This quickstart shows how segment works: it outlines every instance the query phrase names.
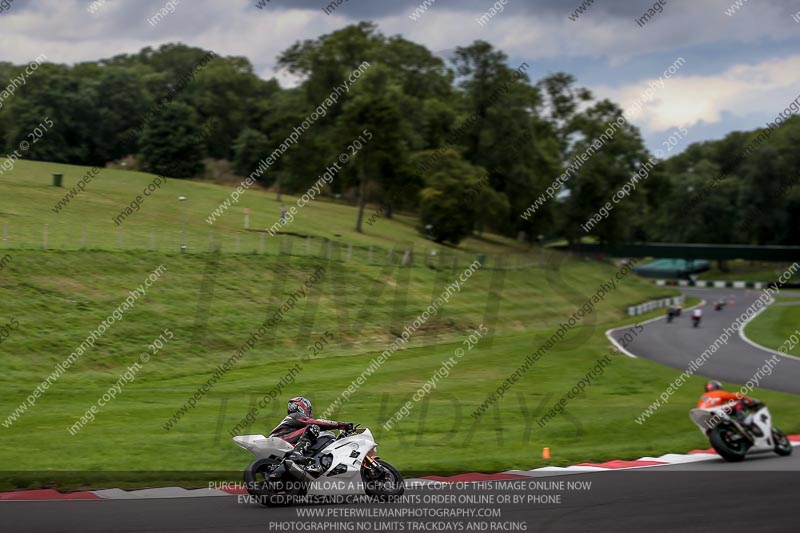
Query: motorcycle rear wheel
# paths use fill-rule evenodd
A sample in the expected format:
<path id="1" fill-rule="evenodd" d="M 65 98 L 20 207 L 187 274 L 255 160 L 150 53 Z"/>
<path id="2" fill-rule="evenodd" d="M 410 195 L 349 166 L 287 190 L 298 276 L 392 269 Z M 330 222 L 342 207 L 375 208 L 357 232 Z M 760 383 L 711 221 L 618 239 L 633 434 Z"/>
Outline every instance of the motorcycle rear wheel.
<path id="1" fill-rule="evenodd" d="M 362 481 L 364 482 L 366 494 L 371 497 L 380 501 L 386 501 L 392 498 L 400 497 L 404 492 L 404 481 L 402 475 L 389 463 L 375 458 L 384 469 L 384 474 L 374 475 L 370 469 L 366 467 L 362 467 L 361 472 Z"/>
<path id="2" fill-rule="evenodd" d="M 712 446 L 719 455 L 728 462 L 738 462 L 743 461 L 749 447 L 743 437 L 736 441 L 732 441 L 730 435 L 739 435 L 735 429 L 724 426 L 718 426 L 708 431 L 708 436 Z"/>
<path id="3" fill-rule="evenodd" d="M 772 428 L 772 437 L 775 444 L 774 452 L 781 456 L 786 456 L 791 455 L 792 451 L 792 447 L 791 443 L 788 439 L 784 433 L 777 428 Z"/>
<path id="4" fill-rule="evenodd" d="M 273 470 L 280 465 L 280 460 L 272 459 L 258 459 L 250 464 L 244 471 L 243 476 L 246 489 L 250 495 L 254 496 L 262 505 L 270 507 L 289 506 L 299 497 L 305 495 L 305 485 L 295 480 L 290 480 L 291 485 L 287 491 L 282 485 L 285 481 L 271 481 L 268 477 Z"/>

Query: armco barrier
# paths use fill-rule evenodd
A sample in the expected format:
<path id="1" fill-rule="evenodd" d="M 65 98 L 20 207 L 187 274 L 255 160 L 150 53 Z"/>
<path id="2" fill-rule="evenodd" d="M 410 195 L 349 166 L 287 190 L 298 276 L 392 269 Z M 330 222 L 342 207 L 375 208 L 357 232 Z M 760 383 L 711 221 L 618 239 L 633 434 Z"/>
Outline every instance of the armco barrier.
<path id="1" fill-rule="evenodd" d="M 629 306 L 626 308 L 628 315 L 633 316 L 644 314 L 653 310 L 670 306 L 671 305 L 683 305 L 684 301 L 684 296 L 671 297 L 648 301 L 634 306 Z"/>
<path id="2" fill-rule="evenodd" d="M 761 290 L 768 286 L 774 287 L 778 283 L 772 282 L 736 281 L 715 281 L 697 280 L 693 281 L 685 280 L 667 280 L 659 279 L 654 281 L 655 285 L 660 286 L 694 287 L 703 288 L 723 288 L 752 289 Z M 800 283 L 783 283 L 780 288 L 796 289 L 800 289 Z"/>

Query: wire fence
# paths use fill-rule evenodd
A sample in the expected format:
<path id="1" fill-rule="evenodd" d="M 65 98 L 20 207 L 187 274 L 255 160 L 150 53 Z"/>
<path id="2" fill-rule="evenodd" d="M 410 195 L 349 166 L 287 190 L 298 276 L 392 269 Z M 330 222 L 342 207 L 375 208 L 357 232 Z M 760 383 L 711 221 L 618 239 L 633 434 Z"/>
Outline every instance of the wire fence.
<path id="1" fill-rule="evenodd" d="M 459 250 L 433 243 L 423 249 L 410 243 L 384 247 L 373 245 L 366 246 L 319 237 L 290 234 L 271 236 L 262 231 L 241 231 L 222 233 L 212 230 L 204 237 L 196 231 L 187 234 L 175 227 L 127 230 L 124 226 L 111 231 L 93 231 L 86 226 L 79 227 L 42 225 L 38 236 L 27 226 L 24 232 L 14 232 L 7 221 L 1 229 L 0 245 L 3 249 L 78 250 L 137 250 L 167 253 L 205 253 L 216 251 L 232 254 L 288 255 L 306 257 L 318 257 L 327 260 L 375 265 L 395 265 L 457 270 L 477 260 L 485 269 L 517 269 L 544 266 L 547 262 L 545 249 L 536 247 L 527 252 L 500 254 L 489 254 Z"/>

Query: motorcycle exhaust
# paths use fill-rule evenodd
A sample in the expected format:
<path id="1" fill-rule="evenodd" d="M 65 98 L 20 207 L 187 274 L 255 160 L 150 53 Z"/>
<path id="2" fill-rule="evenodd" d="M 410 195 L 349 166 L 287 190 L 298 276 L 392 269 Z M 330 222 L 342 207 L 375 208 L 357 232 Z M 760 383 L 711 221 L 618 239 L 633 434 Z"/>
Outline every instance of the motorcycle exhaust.
<path id="1" fill-rule="evenodd" d="M 310 482 L 316 479 L 306 471 L 298 466 L 294 461 L 288 461 L 288 460 L 284 463 L 288 464 L 288 473 L 298 480 L 303 481 Z"/>

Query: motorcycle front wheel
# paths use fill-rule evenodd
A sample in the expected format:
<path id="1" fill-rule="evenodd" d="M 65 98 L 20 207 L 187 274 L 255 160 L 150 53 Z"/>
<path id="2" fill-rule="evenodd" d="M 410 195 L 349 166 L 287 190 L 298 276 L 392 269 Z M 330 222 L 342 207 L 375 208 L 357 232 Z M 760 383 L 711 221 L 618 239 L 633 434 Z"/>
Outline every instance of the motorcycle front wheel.
<path id="1" fill-rule="evenodd" d="M 383 472 L 378 472 L 365 466 L 361 470 L 361 476 L 365 486 L 365 491 L 367 495 L 380 501 L 385 501 L 392 498 L 401 496 L 404 492 L 404 481 L 402 475 L 390 464 L 382 460 L 375 459 L 383 468 Z"/>
<path id="2" fill-rule="evenodd" d="M 726 426 L 718 426 L 708 431 L 708 436 L 712 446 L 717 453 L 724 459 L 730 462 L 738 462 L 743 461 L 749 447 L 745 438 L 738 433 L 734 428 Z"/>
<path id="3" fill-rule="evenodd" d="M 785 456 L 791 455 L 792 451 L 792 447 L 791 443 L 784 433 L 777 428 L 772 428 L 772 437 L 775 443 L 775 447 L 774 450 L 778 455 Z"/>
<path id="4" fill-rule="evenodd" d="M 295 499 L 305 495 L 305 485 L 295 480 L 286 480 L 286 474 L 278 480 L 271 480 L 269 475 L 280 466 L 281 461 L 274 459 L 260 459 L 253 462 L 244 470 L 243 477 L 246 489 L 250 495 L 254 496 L 261 504 L 270 507 L 274 507 L 291 505 Z"/>

